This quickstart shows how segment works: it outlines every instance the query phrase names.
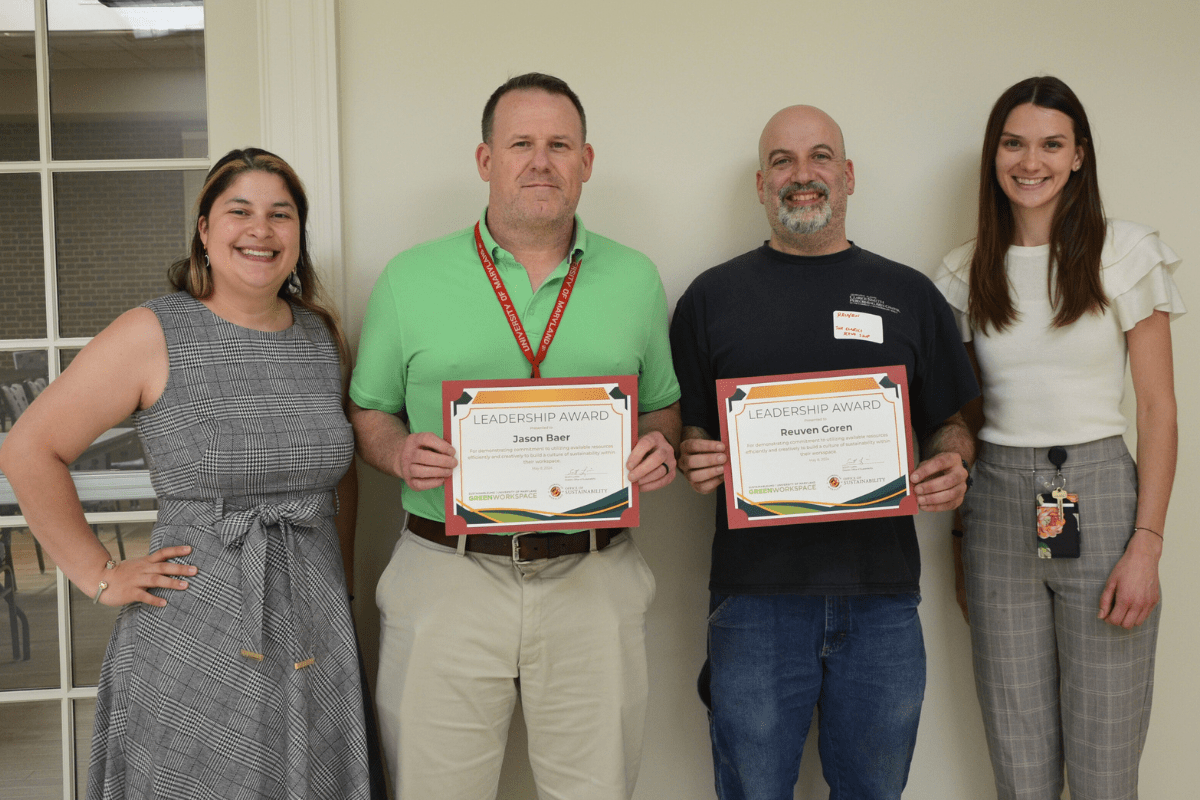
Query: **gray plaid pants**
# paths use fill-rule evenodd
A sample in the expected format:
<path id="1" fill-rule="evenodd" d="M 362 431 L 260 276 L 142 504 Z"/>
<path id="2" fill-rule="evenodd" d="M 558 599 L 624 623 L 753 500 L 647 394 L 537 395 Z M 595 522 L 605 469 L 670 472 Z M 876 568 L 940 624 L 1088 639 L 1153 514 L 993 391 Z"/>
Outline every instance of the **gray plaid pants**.
<path id="1" fill-rule="evenodd" d="M 1055 474 L 1045 448 L 1017 448 L 985 444 L 973 471 L 974 485 L 964 502 L 964 556 L 977 690 L 1000 800 L 1057 800 L 1062 793 L 1064 763 L 1073 800 L 1136 800 L 1139 762 L 1148 727 L 1160 604 L 1142 626 L 1128 631 L 1097 619 L 1100 596 L 1133 531 L 1137 488 L 1136 468 L 1120 436 L 1067 447 L 1068 457 L 1063 469 L 1067 490 L 1080 496 L 1081 557 L 1077 559 L 1038 559 L 1036 547 L 1035 496 Z"/>

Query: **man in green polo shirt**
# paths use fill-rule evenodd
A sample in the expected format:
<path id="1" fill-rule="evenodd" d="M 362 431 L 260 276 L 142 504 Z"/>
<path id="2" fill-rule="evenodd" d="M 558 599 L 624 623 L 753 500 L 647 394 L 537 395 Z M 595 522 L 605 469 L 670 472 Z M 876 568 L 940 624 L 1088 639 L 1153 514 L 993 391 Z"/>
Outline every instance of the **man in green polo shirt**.
<path id="1" fill-rule="evenodd" d="M 672 481 L 680 432 L 679 393 L 669 352 L 665 295 L 658 273 L 646 256 L 586 230 L 574 211 L 594 161 L 582 107 L 575 93 L 558 78 L 532 73 L 511 79 L 494 92 L 483 111 L 483 142 L 475 152 L 479 174 L 489 185 L 489 202 L 477 225 L 403 252 L 389 263 L 372 292 L 351 387 L 351 414 L 361 455 L 374 467 L 401 478 L 407 526 L 377 587 L 382 622 L 377 699 L 384 745 L 398 799 L 494 797 L 519 686 L 533 770 L 540 796 L 614 800 L 631 797 L 638 772 L 647 695 L 644 614 L 654 594 L 654 579 L 627 532 L 617 529 L 522 535 L 515 545 L 508 535 L 445 536 L 443 487 L 456 462 L 454 450 L 442 437 L 442 381 L 527 378 L 534 367 L 545 378 L 637 374 L 640 439 L 628 458 L 629 477 L 644 493 Z M 567 301 L 549 348 L 537 353 L 553 311 Z"/>

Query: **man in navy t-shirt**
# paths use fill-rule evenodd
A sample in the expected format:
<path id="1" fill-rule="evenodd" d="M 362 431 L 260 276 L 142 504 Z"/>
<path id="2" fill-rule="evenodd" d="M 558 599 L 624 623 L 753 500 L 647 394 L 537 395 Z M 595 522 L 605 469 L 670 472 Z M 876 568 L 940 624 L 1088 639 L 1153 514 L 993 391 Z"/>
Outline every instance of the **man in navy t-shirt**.
<path id="1" fill-rule="evenodd" d="M 729 530 L 723 491 L 719 494 L 712 562 L 708 657 L 700 689 L 710 703 L 717 790 L 721 800 L 777 800 L 791 797 L 814 706 L 820 708 L 820 754 L 831 798 L 899 798 L 907 779 L 924 690 L 925 652 L 918 615 L 920 559 L 912 517 L 899 516 Z M 858 248 L 845 237 L 846 198 L 854 192 L 854 172 L 837 123 L 818 108 L 794 105 L 779 112 L 766 125 L 759 143 L 758 193 L 773 233 L 764 246 L 702 273 L 681 297 L 671 327 L 671 343 L 681 388 L 684 431 L 680 469 L 699 493 L 720 489 L 728 450 L 721 441 L 715 382 L 720 379 L 903 365 L 907 371 L 912 425 L 924 458 L 909 479 L 921 511 L 956 509 L 966 492 L 973 441 L 959 410 L 978 395 L 976 380 L 950 310 L 932 283 L 921 273 Z M 867 322 L 858 338 L 835 337 L 834 320 L 837 311 L 851 312 Z"/>

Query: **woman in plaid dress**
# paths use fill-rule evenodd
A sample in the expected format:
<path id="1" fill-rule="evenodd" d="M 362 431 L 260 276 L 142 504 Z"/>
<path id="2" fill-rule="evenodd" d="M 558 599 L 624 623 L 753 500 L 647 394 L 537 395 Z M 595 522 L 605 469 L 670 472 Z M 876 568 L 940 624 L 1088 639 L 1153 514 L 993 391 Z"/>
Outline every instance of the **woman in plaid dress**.
<path id="1" fill-rule="evenodd" d="M 283 160 L 264 150 L 231 151 L 211 169 L 202 192 L 190 255 L 173 266 L 170 275 L 177 292 L 125 313 L 93 340 L 27 411 L 7 438 L 0 459 L 33 532 L 70 580 L 90 598 L 122 609 L 101 669 L 87 798 L 360 798 L 370 796 L 365 725 L 356 643 L 347 597 L 356 499 L 352 433 L 343 413 L 343 375 L 348 362 L 345 342 L 313 269 L 306 238 L 307 201 L 299 178 Z M 133 412 L 160 507 L 148 557 L 115 563 L 86 523 L 67 467 L 97 436 Z"/>

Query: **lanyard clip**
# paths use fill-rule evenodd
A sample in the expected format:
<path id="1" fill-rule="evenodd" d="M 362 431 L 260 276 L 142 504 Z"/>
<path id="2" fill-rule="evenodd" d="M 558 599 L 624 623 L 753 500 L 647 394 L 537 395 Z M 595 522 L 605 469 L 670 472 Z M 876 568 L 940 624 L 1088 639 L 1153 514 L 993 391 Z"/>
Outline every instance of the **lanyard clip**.
<path id="1" fill-rule="evenodd" d="M 1053 498 L 1057 500 L 1058 511 L 1060 520 L 1062 518 L 1063 508 L 1063 501 L 1067 496 L 1067 492 L 1065 489 L 1065 480 L 1062 475 L 1062 465 L 1067 461 L 1067 453 L 1064 447 L 1058 446 L 1054 446 L 1049 449 L 1047 456 L 1048 460 L 1055 466 L 1057 471 L 1056 478 L 1057 487 L 1051 493 Z"/>

